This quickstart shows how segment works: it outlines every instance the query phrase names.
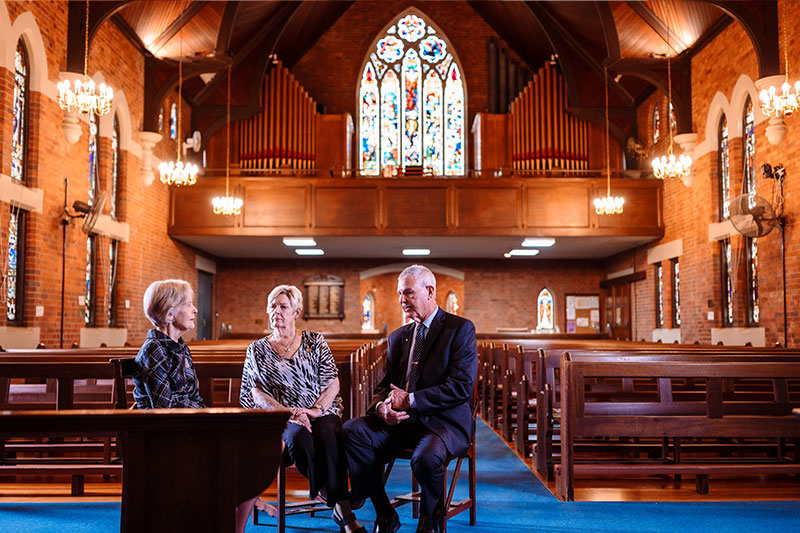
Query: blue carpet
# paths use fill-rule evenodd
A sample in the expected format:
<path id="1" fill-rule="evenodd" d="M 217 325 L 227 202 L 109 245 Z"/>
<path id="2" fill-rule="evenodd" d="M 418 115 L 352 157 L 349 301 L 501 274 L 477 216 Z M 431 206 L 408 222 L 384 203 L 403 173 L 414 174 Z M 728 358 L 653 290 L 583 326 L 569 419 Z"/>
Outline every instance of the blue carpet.
<path id="1" fill-rule="evenodd" d="M 470 527 L 467 512 L 448 521 L 448 531 L 452 533 L 513 532 L 618 532 L 622 533 L 667 532 L 800 532 L 800 501 L 698 503 L 558 502 L 530 471 L 484 423 L 479 420 L 477 442 L 478 524 Z M 25 533 L 64 532 L 92 533 L 117 531 L 119 527 L 120 504 L 87 503 L 73 504 L 36 503 L 22 504 L 0 503 L 0 532 L 21 531 Z M 293 533 L 308 532 L 337 532 L 337 528 L 329 518 L 302 516 L 288 517 L 287 530 Z M 401 461 L 395 467 L 387 485 L 388 494 L 404 493 L 410 491 L 410 471 L 407 462 Z M 406 505 L 398 509 L 403 526 L 400 532 L 413 531 L 416 523 L 411 516 L 411 505 Z M 361 522 L 370 527 L 375 515 L 368 503 L 357 514 Z M 249 524 L 247 533 L 266 533 L 274 531 L 274 527 Z M 464 470 L 455 499 L 463 498 L 466 493 L 466 470 Z M 264 524 L 274 524 L 274 520 L 262 513 L 259 519 Z"/>

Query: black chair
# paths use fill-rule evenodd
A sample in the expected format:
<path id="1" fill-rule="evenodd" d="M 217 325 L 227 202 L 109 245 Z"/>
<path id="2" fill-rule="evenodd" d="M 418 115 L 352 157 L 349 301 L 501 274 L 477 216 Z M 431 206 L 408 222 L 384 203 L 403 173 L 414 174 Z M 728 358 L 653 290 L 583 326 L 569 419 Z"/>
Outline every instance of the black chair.
<path id="1" fill-rule="evenodd" d="M 466 510 L 470 512 L 470 525 L 474 526 L 476 522 L 476 454 L 475 438 L 473 434 L 473 438 L 464 456 L 449 456 L 445 462 L 445 474 L 442 493 L 444 497 L 443 507 L 445 511 L 440 518 L 438 529 L 441 533 L 446 533 L 446 525 L 448 519 Z M 397 496 L 390 502 L 395 508 L 408 503 L 413 503 L 412 516 L 418 519 L 421 493 L 416 479 L 412 471 L 412 492 Z M 468 497 L 456 502 L 452 502 L 462 463 L 466 458 L 468 469 Z M 409 448 L 402 451 L 394 458 L 388 462 L 384 472 L 384 483 L 389 478 L 395 459 L 411 459 L 414 450 Z M 477 379 L 470 401 L 473 420 L 475 422 L 479 405 L 478 396 Z M 447 470 L 452 460 L 457 460 L 452 476 L 448 482 Z"/>

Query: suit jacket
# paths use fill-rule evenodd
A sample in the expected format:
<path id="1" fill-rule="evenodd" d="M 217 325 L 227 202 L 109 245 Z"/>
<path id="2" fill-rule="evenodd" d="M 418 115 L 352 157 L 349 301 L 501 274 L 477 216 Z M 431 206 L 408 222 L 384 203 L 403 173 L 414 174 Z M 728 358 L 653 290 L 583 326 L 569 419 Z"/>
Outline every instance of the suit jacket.
<path id="1" fill-rule="evenodd" d="M 450 454 L 463 455 L 471 442 L 475 429 L 469 400 L 473 391 L 477 375 L 478 359 L 474 324 L 467 319 L 447 313 L 439 307 L 425 338 L 414 395 L 416 408 L 409 411 L 412 419 L 416 418 L 443 440 Z M 369 410 L 374 410 L 378 402 L 385 400 L 391 389 L 390 383 L 403 389 L 416 322 L 412 322 L 392 332 L 389 337 L 385 376 L 376 388 Z"/>

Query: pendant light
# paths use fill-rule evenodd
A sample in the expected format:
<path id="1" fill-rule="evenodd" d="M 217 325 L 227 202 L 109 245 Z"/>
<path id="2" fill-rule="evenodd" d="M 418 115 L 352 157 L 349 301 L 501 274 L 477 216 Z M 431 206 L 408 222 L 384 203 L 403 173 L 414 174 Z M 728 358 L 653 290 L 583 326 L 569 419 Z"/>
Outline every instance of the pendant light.
<path id="1" fill-rule="evenodd" d="M 177 138 L 176 142 L 177 146 L 177 154 L 176 161 L 163 162 L 159 165 L 160 175 L 160 180 L 165 184 L 169 186 L 173 185 L 177 187 L 194 185 L 197 181 L 198 167 L 190 162 L 184 164 L 181 160 L 181 119 L 182 97 L 182 37 L 180 43 L 179 72 L 178 100 L 177 105 Z"/>
<path id="2" fill-rule="evenodd" d="M 241 198 L 229 195 L 229 188 L 230 158 L 230 120 L 231 82 L 231 67 L 229 63 L 228 69 L 227 82 L 227 102 L 226 125 L 226 166 L 225 189 L 225 196 L 221 197 L 216 197 L 212 199 L 213 213 L 228 216 L 240 215 L 243 202 Z"/>
<path id="3" fill-rule="evenodd" d="M 609 127 L 608 81 L 607 67 L 604 65 L 605 108 L 605 124 L 606 128 L 605 135 L 606 161 L 607 193 L 605 197 L 599 197 L 594 199 L 595 212 L 599 215 L 607 215 L 622 214 L 624 206 L 624 197 L 611 197 L 610 180 L 611 175 L 610 160 Z"/>

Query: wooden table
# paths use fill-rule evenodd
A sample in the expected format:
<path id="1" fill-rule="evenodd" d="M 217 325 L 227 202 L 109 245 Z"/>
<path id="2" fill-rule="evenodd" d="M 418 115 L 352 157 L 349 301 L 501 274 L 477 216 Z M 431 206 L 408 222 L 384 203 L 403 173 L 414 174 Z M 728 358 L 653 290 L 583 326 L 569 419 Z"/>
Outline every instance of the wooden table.
<path id="1" fill-rule="evenodd" d="M 197 409 L 26 411 L 0 411 L 0 438 L 24 435 L 80 435 L 96 432 L 118 432 L 123 442 L 123 480 L 121 532 L 233 532 L 235 528 L 235 511 L 238 504 L 256 497 L 269 486 L 276 476 L 281 456 L 281 437 L 290 413 L 234 408 Z"/>

